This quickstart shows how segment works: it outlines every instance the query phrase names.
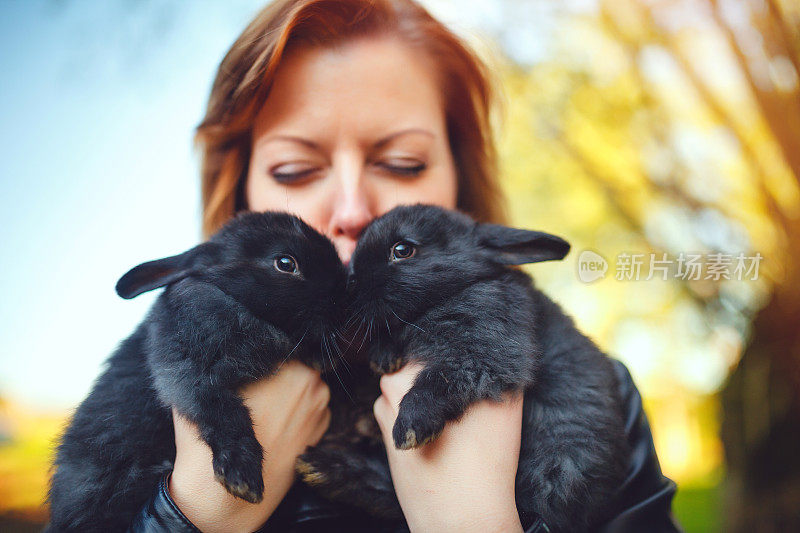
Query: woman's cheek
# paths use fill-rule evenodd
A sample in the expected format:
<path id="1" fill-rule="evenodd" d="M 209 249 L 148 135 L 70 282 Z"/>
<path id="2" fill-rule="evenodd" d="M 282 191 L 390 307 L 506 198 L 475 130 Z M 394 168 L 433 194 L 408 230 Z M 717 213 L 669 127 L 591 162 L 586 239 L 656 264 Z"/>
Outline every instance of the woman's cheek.
<path id="1" fill-rule="evenodd" d="M 283 186 L 282 189 L 284 204 L 283 209 L 296 213 L 307 222 L 319 230 L 316 225 L 323 217 L 325 209 L 329 202 L 324 189 L 318 181 L 296 186 Z"/>
<path id="2" fill-rule="evenodd" d="M 381 183 L 381 189 L 378 193 L 381 208 L 379 213 L 385 213 L 397 205 L 421 203 L 430 204 L 452 209 L 456 208 L 456 187 L 455 178 L 446 174 L 426 175 L 419 178 L 406 181 L 396 180 L 387 180 Z"/>
<path id="3" fill-rule="evenodd" d="M 319 180 L 299 185 L 289 186 L 277 183 L 266 176 L 261 182 L 248 189 L 248 204 L 251 210 L 258 211 L 285 211 L 297 215 L 319 232 L 325 234 L 328 229 L 326 222 L 329 218 L 331 202 L 328 197 L 323 183 Z"/>

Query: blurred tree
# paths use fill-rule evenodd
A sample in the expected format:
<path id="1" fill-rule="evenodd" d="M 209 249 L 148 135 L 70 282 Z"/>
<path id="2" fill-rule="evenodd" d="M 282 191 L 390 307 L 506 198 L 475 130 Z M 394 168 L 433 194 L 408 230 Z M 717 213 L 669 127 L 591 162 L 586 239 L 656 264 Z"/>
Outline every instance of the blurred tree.
<path id="1" fill-rule="evenodd" d="M 590 327 L 644 378 L 648 392 L 686 404 L 686 398 L 721 391 L 723 417 L 721 433 L 727 464 L 725 517 L 729 531 L 800 531 L 800 458 L 795 454 L 800 435 L 800 273 L 796 262 L 800 248 L 800 31 L 800 7 L 796 3 L 752 0 L 608 0 L 599 4 L 571 3 L 560 6 L 562 17 L 550 53 L 533 65 L 511 64 L 504 68 L 509 107 L 507 130 L 501 147 L 514 219 L 537 225 L 558 224 L 581 244 L 612 253 L 624 250 L 719 253 L 760 252 L 765 258 L 758 282 L 672 279 L 664 290 L 616 285 L 588 295 L 584 290 L 578 310 L 594 295 L 608 318 Z M 627 351 L 624 333 L 630 324 L 650 341 Z M 681 450 L 666 450 L 667 459 L 710 449 Z M 644 347 L 655 350 L 647 364 L 636 352 Z M 669 417 L 656 407 L 654 429 Z M 506 2 L 508 15 L 514 17 L 512 2 Z M 661 353 L 653 340 L 664 339 Z M 697 403 L 687 411 L 697 416 Z"/>
<path id="2" fill-rule="evenodd" d="M 753 130 L 765 128 L 788 171 L 779 171 L 796 181 L 800 174 L 800 93 L 798 89 L 798 54 L 797 11 L 776 2 L 717 1 L 696 5 L 697 20 L 704 22 L 703 12 L 708 14 L 714 32 L 719 32 L 729 53 L 749 92 L 755 112 L 741 113 L 741 108 L 729 107 L 733 102 L 713 90 L 714 81 L 700 73 L 703 65 L 693 57 L 686 38 L 679 35 L 688 29 L 675 20 L 683 7 L 680 2 L 651 2 L 638 6 L 639 31 L 646 31 L 647 41 L 667 48 L 711 114 L 736 137 L 750 170 L 751 178 L 784 253 L 769 257 L 779 261 L 780 268 L 772 271 L 772 284 L 766 304 L 756 312 L 749 329 L 749 342 L 723 390 L 723 418 L 722 435 L 727 461 L 727 518 L 730 531 L 777 531 L 800 530 L 800 459 L 796 453 L 800 432 L 800 334 L 797 325 L 800 314 L 800 272 L 791 254 L 800 250 L 800 222 L 795 204 L 786 201 L 774 179 L 776 162 L 765 161 L 763 142 L 751 135 Z"/>
<path id="3" fill-rule="evenodd" d="M 775 280 L 768 303 L 758 312 L 753 322 L 750 343 L 723 391 L 724 421 L 722 434 L 728 463 L 728 514 L 732 529 L 739 531 L 800 531 L 800 458 L 797 452 L 800 434 L 800 273 L 796 260 L 800 244 L 800 217 L 782 210 L 778 202 L 770 203 L 770 214 L 783 235 L 784 247 L 795 255 L 785 262 L 782 275 Z M 772 0 L 763 3 L 747 4 L 747 19 L 762 38 L 760 48 L 749 47 L 746 34 L 733 16 L 726 17 L 721 5 L 713 5 L 714 16 L 736 58 L 758 107 L 795 179 L 800 179 L 800 93 L 798 89 L 800 38 L 798 5 Z"/>

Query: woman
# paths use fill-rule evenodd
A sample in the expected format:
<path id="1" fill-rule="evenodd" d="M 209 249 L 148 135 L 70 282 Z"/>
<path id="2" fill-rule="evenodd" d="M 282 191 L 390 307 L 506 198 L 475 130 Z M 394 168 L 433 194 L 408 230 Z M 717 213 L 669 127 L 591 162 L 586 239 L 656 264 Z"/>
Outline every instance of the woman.
<path id="1" fill-rule="evenodd" d="M 460 209 L 483 221 L 502 221 L 489 120 L 491 93 L 483 65 L 457 38 L 410 0 L 279 0 L 260 12 L 231 48 L 219 68 L 205 119 L 197 130 L 203 150 L 204 232 L 210 235 L 239 209 L 292 211 L 332 239 L 343 261 L 348 261 L 361 231 L 369 221 L 399 204 L 422 202 Z M 316 372 L 297 363 L 285 365 L 277 375 L 245 387 L 242 393 L 255 421 L 257 436 L 264 448 L 265 499 L 253 505 L 231 497 L 213 477 L 210 452 L 192 424 L 175 415 L 177 457 L 171 477 L 154 490 L 154 496 L 132 526 L 133 531 L 178 530 L 228 531 L 277 530 L 390 530 L 393 524 L 376 524 L 321 500 L 293 479 L 295 456 L 318 441 L 329 424 L 328 389 Z M 515 507 L 514 484 L 520 441 L 522 402 L 518 394 L 501 403 L 483 402 L 473 407 L 458 424 L 450 424 L 437 442 L 409 452 L 387 445 L 393 481 L 407 522 L 413 531 L 545 531 L 541 522 L 521 524 Z M 638 394 L 625 368 L 619 365 L 629 415 L 628 426 L 632 447 L 629 476 L 612 506 L 616 518 L 602 527 L 609 531 L 674 531 L 669 508 L 675 485 L 661 475 Z M 373 412 L 388 443 L 399 402 L 420 369 L 411 365 L 381 379 L 381 392 Z"/>

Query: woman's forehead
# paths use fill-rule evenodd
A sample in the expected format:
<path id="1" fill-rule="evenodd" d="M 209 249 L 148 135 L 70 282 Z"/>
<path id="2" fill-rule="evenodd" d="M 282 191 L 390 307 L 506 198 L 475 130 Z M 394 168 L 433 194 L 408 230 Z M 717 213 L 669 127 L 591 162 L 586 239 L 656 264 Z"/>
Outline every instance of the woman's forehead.
<path id="1" fill-rule="evenodd" d="M 435 70 L 422 54 L 397 39 L 385 37 L 365 37 L 333 47 L 298 47 L 286 54 L 278 68 L 267 100 L 255 119 L 254 138 L 277 131 L 307 137 L 335 136 L 341 133 L 377 138 L 401 127 L 427 129 L 439 134 L 443 133 L 445 128 L 443 100 Z"/>

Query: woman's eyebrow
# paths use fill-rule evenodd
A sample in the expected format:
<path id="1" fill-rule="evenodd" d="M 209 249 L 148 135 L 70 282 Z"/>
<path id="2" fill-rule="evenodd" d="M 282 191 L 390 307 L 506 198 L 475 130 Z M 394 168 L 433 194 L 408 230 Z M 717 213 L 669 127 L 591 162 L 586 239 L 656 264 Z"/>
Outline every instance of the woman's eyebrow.
<path id="1" fill-rule="evenodd" d="M 400 136 L 413 133 L 423 134 L 431 137 L 435 139 L 435 135 L 430 131 L 426 129 L 422 128 L 418 128 L 409 128 L 395 132 L 379 140 L 374 144 L 374 148 L 380 148 L 387 144 L 394 139 Z"/>
<path id="2" fill-rule="evenodd" d="M 319 145 L 310 139 L 293 135 L 281 134 L 274 134 L 262 138 L 257 141 L 257 144 L 263 144 L 274 141 L 285 141 L 298 143 L 315 150 L 319 150 Z M 412 127 L 394 132 L 382 138 L 374 143 L 374 148 L 378 149 L 384 146 L 396 138 L 408 134 L 422 134 L 433 138 L 436 136 L 430 131 L 424 128 Z"/>
<path id="3" fill-rule="evenodd" d="M 298 143 L 315 150 L 319 150 L 319 145 L 311 140 L 305 138 L 292 135 L 276 134 L 264 137 L 258 140 L 256 144 L 265 144 L 274 141 L 286 141 Z"/>

